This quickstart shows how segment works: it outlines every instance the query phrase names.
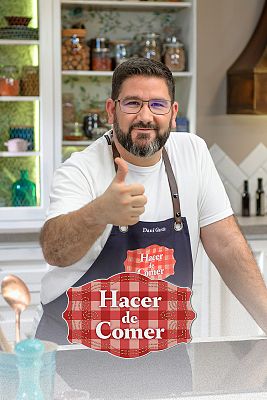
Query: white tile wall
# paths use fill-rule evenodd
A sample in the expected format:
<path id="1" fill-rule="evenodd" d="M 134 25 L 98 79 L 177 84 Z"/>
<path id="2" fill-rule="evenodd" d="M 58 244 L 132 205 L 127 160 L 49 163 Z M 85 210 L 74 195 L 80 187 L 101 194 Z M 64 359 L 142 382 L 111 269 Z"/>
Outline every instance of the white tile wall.
<path id="1" fill-rule="evenodd" d="M 257 178 L 262 177 L 264 189 L 267 196 L 267 148 L 264 144 L 259 143 L 243 161 L 238 166 L 216 143 L 210 148 L 210 152 L 217 169 L 226 189 L 232 205 L 233 209 L 236 214 L 241 214 L 241 195 L 243 188 L 243 182 L 246 178 L 249 182 L 249 189 L 251 197 L 251 215 L 255 215 L 255 195 L 257 184 Z"/>

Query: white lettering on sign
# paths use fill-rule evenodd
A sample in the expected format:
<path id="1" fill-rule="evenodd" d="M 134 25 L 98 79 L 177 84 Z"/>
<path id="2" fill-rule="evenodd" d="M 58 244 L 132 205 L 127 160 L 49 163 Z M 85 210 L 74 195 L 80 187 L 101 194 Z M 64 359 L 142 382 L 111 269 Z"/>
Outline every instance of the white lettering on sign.
<path id="1" fill-rule="evenodd" d="M 164 271 L 164 269 L 152 270 L 146 270 L 142 268 L 141 268 L 137 270 L 137 273 L 139 273 L 147 277 L 155 276 L 159 275 L 163 275 Z"/>
<path id="2" fill-rule="evenodd" d="M 100 290 L 101 299 L 100 302 L 100 308 L 107 308 L 106 301 L 111 301 L 111 303 L 110 307 L 113 308 L 119 307 L 122 308 L 131 308 L 129 307 L 137 308 L 141 307 L 148 308 L 152 307 L 155 308 L 159 308 L 159 301 L 162 300 L 162 297 L 150 297 L 146 296 L 142 298 L 135 296 L 131 298 L 125 297 L 120 297 L 118 301 L 117 296 L 117 294 L 118 290 L 111 290 L 112 297 L 106 297 L 106 290 Z"/>
<path id="3" fill-rule="evenodd" d="M 107 325 L 110 327 L 111 323 L 107 321 L 104 321 L 99 323 L 96 327 L 96 332 L 97 336 L 101 339 L 108 339 L 112 336 L 115 339 L 144 339 L 142 338 L 149 339 L 162 339 L 161 335 L 165 330 L 165 328 L 158 328 L 154 329 L 152 328 L 148 328 L 144 330 L 140 328 L 124 328 L 126 329 L 116 328 L 114 329 L 109 333 L 105 335 L 102 331 L 102 326 L 104 329 L 103 325 Z"/>
<path id="4" fill-rule="evenodd" d="M 166 231 L 166 227 L 158 228 L 160 227 L 151 228 L 147 228 L 143 227 L 143 233 L 157 233 L 164 232 Z"/>
<path id="5" fill-rule="evenodd" d="M 146 254 L 141 254 L 140 261 L 141 262 L 148 262 L 157 261 L 161 261 L 163 257 L 163 254 L 150 255 Z"/>

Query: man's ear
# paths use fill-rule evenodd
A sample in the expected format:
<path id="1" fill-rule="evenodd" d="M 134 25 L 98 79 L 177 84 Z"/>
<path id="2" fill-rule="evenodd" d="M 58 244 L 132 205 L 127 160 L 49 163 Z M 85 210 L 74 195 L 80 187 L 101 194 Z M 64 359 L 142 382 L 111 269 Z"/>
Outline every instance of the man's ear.
<path id="1" fill-rule="evenodd" d="M 178 111 L 179 107 L 177 102 L 174 102 L 172 106 L 172 118 L 171 125 L 172 129 L 176 128 L 176 118 Z"/>
<path id="2" fill-rule="evenodd" d="M 115 110 L 115 102 L 110 98 L 109 97 L 106 101 L 106 109 L 108 116 L 108 122 L 109 124 L 113 124 L 114 120 Z"/>

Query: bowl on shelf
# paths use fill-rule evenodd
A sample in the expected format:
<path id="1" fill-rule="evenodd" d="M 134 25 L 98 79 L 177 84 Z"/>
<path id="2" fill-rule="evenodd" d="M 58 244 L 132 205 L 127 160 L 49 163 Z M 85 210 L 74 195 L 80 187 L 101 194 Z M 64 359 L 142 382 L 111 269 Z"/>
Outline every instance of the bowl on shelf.
<path id="1" fill-rule="evenodd" d="M 31 17 L 17 16 L 5 16 L 5 18 L 9 26 L 28 26 L 28 25 L 32 18 Z"/>

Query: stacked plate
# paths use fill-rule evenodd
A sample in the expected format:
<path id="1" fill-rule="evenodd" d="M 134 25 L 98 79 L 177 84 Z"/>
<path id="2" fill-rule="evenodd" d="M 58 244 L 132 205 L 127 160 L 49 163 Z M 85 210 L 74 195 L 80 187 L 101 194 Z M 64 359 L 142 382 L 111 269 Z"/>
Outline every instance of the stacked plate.
<path id="1" fill-rule="evenodd" d="M 39 34 L 38 29 L 34 28 L 31 28 L 27 26 L 29 23 L 31 19 L 30 17 L 16 16 L 7 16 L 4 18 L 8 21 L 8 26 L 6 27 L 0 28 L 0 39 L 26 40 L 38 40 Z"/>

